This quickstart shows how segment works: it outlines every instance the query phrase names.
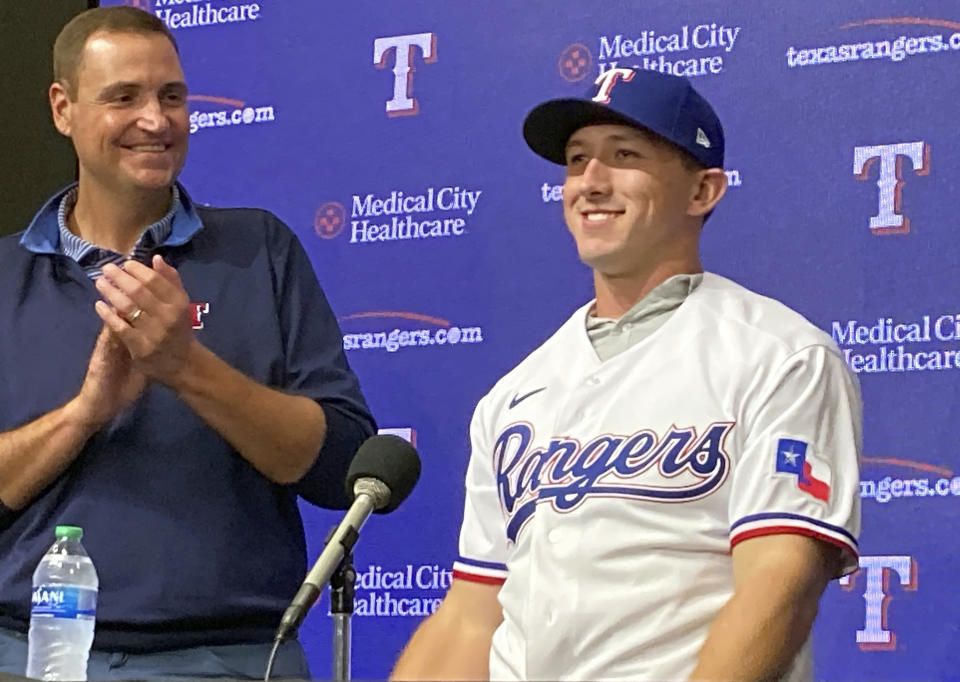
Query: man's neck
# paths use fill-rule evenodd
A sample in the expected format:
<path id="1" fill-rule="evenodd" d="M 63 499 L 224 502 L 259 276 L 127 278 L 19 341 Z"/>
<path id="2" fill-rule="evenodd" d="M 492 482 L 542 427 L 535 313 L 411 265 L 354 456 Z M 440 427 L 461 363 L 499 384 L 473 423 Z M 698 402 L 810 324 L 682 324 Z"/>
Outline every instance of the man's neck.
<path id="1" fill-rule="evenodd" d="M 140 192 L 127 195 L 118 195 L 89 187 L 81 181 L 78 187 L 77 201 L 67 219 L 67 226 L 72 232 L 91 244 L 125 255 L 132 251 L 139 237 L 147 227 L 163 218 L 170 209 L 173 191 L 169 188 L 153 192 Z"/>
<path id="2" fill-rule="evenodd" d="M 594 270 L 594 278 L 596 298 L 595 316 L 605 318 L 618 319 L 658 286 L 673 276 L 680 274 L 694 274 L 703 272 L 699 257 L 660 261 L 649 268 L 623 275 L 610 276 Z"/>

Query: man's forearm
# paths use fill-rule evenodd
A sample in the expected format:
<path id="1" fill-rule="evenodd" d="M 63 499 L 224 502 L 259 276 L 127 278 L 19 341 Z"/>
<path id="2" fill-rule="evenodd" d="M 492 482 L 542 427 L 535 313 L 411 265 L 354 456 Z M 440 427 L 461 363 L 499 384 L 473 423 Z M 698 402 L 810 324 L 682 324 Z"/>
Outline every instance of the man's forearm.
<path id="1" fill-rule="evenodd" d="M 504 618 L 498 598 L 500 585 L 483 584 L 454 579 L 453 584 L 438 609 L 419 626 L 397 662 L 390 680 L 489 680 L 489 661 L 493 634 Z"/>
<path id="2" fill-rule="evenodd" d="M 189 362 L 170 385 L 185 403 L 234 447 L 239 454 L 270 480 L 282 484 L 293 483 L 300 479 L 314 463 L 326 437 L 326 420 L 322 407 L 310 398 L 287 394 L 260 384 L 233 368 L 199 343 L 195 343 L 191 349 Z"/>
<path id="3" fill-rule="evenodd" d="M 400 656 L 390 676 L 390 680 L 488 680 L 491 634 L 486 632 L 445 629 L 442 623 L 428 618 L 418 629 Z"/>
<path id="4" fill-rule="evenodd" d="M 808 637 L 815 618 L 822 586 L 817 585 L 799 593 L 792 593 L 796 586 L 784 585 L 779 587 L 755 585 L 734 595 L 727 603 L 712 624 L 706 641 L 701 649 L 691 680 L 776 680 L 785 673 Z M 774 581 L 777 577 L 771 576 L 769 580 Z"/>
<path id="5" fill-rule="evenodd" d="M 99 427 L 85 418 L 77 398 L 62 407 L 52 411 L 23 426 L 0 434 L 0 500 L 8 509 L 18 510 L 28 505 L 41 491 L 61 474 L 77 456 L 87 441 Z"/>

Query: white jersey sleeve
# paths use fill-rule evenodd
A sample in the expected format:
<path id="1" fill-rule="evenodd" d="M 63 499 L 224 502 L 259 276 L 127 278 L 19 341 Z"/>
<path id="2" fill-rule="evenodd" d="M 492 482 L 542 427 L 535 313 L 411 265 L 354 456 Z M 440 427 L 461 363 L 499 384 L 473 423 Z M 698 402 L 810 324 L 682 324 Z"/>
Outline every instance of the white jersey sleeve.
<path id="1" fill-rule="evenodd" d="M 482 399 L 475 412 L 470 426 L 471 454 L 466 477 L 466 495 L 463 520 L 459 541 L 459 555 L 454 564 L 454 578 L 489 584 L 502 584 L 507 578 L 507 543 L 505 522 L 499 501 L 497 481 L 494 469 L 494 455 L 490 441 L 491 429 L 484 418 L 484 409 L 486 401 Z"/>
<path id="2" fill-rule="evenodd" d="M 860 522 L 859 461 L 862 445 L 862 408 L 858 383 L 836 351 L 825 345 L 812 345 L 792 354 L 772 373 L 757 385 L 754 397 L 746 397 L 741 414 L 745 436 L 739 459 L 735 464 L 729 506 L 731 548 L 743 540 L 762 535 L 785 533 L 803 534 L 836 545 L 843 550 L 843 574 L 856 570 Z"/>

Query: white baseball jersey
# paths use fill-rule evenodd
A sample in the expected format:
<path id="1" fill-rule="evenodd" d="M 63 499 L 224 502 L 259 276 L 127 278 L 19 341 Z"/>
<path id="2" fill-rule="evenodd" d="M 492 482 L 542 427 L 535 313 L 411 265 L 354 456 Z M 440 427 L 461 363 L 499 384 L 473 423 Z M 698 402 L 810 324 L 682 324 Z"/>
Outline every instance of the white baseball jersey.
<path id="1" fill-rule="evenodd" d="M 846 573 L 855 570 L 860 519 L 858 457 L 861 445 L 861 406 L 858 386 L 831 338 L 779 302 L 757 295 L 722 277 L 710 273 L 657 332 L 604 363 L 596 357 L 584 327 L 589 305 L 580 309 L 553 336 L 496 384 L 478 405 L 471 426 L 472 453 L 466 479 L 467 494 L 455 578 L 503 584 L 499 596 L 505 620 L 494 635 L 490 661 L 491 679 L 685 679 L 692 671 L 710 625 L 733 593 L 731 548 L 744 539 L 766 534 L 799 533 L 842 547 Z M 808 645 L 798 656 L 787 680 L 810 679 L 812 668 Z"/>

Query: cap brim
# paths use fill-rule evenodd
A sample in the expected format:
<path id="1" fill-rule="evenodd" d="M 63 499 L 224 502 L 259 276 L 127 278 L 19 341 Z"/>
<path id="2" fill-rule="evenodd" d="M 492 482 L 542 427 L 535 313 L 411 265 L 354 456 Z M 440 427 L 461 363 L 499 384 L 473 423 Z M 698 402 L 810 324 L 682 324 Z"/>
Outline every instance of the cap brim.
<path id="1" fill-rule="evenodd" d="M 535 153 L 548 160 L 561 165 L 566 165 L 566 144 L 573 133 L 584 126 L 607 123 L 618 124 L 645 129 L 643 125 L 633 119 L 592 101 L 580 99 L 558 99 L 548 101 L 534 108 L 526 117 L 523 127 L 523 136 L 528 145 Z"/>

